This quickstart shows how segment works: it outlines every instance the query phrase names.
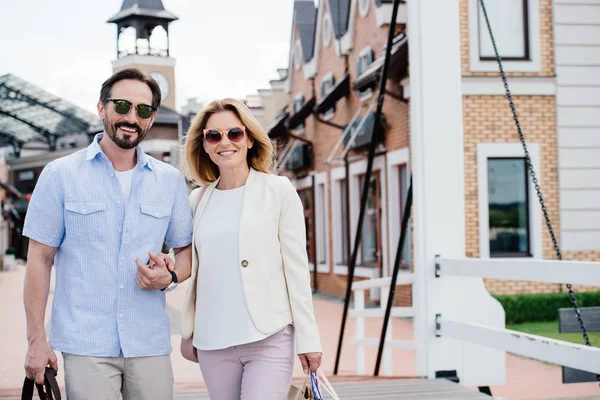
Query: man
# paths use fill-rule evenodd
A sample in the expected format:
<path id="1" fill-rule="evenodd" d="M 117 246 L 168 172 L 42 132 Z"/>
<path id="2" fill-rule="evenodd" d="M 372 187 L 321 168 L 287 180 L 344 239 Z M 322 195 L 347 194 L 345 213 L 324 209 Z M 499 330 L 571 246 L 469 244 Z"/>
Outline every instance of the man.
<path id="1" fill-rule="evenodd" d="M 139 145 L 154 122 L 162 94 L 156 82 L 135 69 L 127 69 L 116 73 L 103 83 L 97 108 L 104 125 L 104 134 L 99 134 L 88 148 L 52 162 L 43 170 L 32 196 L 25 222 L 24 235 L 30 238 L 24 295 L 27 324 L 28 349 L 25 366 L 27 376 L 42 384 L 44 368 L 48 365 L 57 370 L 56 350 L 63 353 L 67 398 L 79 400 L 94 399 L 137 399 L 171 399 L 173 395 L 173 377 L 170 359 L 170 325 L 165 306 L 165 290 L 188 278 L 190 273 L 192 222 L 184 177 L 178 170 L 145 154 Z M 44 320 L 53 263 L 56 267 L 56 279 L 49 342 L 46 338 Z M 166 269 L 164 261 L 155 254 L 160 252 L 163 242 L 174 249 L 176 257 L 174 274 Z"/>

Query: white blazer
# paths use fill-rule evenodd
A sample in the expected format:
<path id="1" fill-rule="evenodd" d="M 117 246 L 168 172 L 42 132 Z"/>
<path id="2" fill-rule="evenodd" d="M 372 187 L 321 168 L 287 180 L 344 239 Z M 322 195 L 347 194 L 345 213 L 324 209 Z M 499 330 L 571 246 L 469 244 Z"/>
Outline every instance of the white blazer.
<path id="1" fill-rule="evenodd" d="M 245 296 L 251 317 L 257 329 L 264 334 L 274 333 L 289 324 L 293 324 L 295 328 L 297 354 L 322 351 L 313 307 L 306 247 L 306 237 L 304 216 L 302 203 L 294 187 L 288 178 L 264 173 L 251 169 L 245 187 L 239 231 L 239 262 Z M 199 262 L 195 242 L 195 237 L 200 217 L 207 206 L 218 180 L 208 186 L 195 213 L 192 246 L 192 268 L 190 280 L 182 310 L 181 330 L 184 340 L 192 337 L 194 329 L 198 266 Z M 189 197 L 191 207 L 195 206 L 201 189 L 195 189 Z"/>

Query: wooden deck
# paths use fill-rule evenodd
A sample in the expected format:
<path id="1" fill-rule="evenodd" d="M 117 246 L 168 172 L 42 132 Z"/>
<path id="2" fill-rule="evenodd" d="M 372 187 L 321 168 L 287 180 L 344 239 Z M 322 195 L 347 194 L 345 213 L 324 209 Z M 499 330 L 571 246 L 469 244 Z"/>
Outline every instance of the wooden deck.
<path id="1" fill-rule="evenodd" d="M 427 380 L 425 379 L 391 380 L 388 379 L 384 380 L 378 380 L 354 382 L 347 382 L 331 383 L 341 400 L 387 399 L 402 400 L 485 400 L 491 400 L 489 396 L 459 385 L 444 379 Z M 200 392 L 180 393 L 175 395 L 175 400 L 205 400 L 209 399 L 207 391 Z M 330 399 L 326 395 L 325 399 Z"/>

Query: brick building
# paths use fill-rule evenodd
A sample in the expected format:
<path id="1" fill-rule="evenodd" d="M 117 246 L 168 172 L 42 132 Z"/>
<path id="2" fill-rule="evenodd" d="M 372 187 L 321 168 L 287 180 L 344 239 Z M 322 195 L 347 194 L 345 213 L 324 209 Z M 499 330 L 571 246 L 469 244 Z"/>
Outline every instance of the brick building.
<path id="1" fill-rule="evenodd" d="M 410 177 L 410 78 L 408 74 L 408 50 L 411 35 L 407 23 L 407 3 L 400 6 L 383 111 L 384 127 L 379 131 L 372 125 L 379 79 L 391 17 L 392 0 L 322 0 L 317 7 L 312 0 L 295 0 L 288 71 L 284 85 L 290 101 L 287 113 L 279 114 L 269 126 L 270 136 L 278 139 L 279 171 L 291 177 L 304 203 L 310 260 L 316 259 L 319 291 L 340 296 L 345 292 L 348 259 L 357 225 L 362 185 L 367 163 L 366 146 L 373 134 L 379 137 L 355 275 L 359 280 L 390 275 L 400 235 L 402 211 Z M 566 259 L 600 260 L 600 147 L 599 92 L 592 90 L 599 74 L 592 61 L 600 56 L 600 47 L 584 46 L 587 29 L 597 29 L 600 22 L 589 17 L 574 27 L 577 18 L 594 13 L 585 6 L 553 5 L 552 0 L 510 0 L 510 7 L 488 0 L 487 9 L 535 170 L 538 175 L 547 209 Z M 534 187 L 529 179 L 523 154 L 478 0 L 460 0 L 461 48 L 465 172 L 466 252 L 467 257 L 509 257 L 556 258 L 545 224 Z M 488 280 L 485 285 L 492 294 L 505 294 L 562 291 L 562 286 L 554 284 Z M 410 302 L 410 287 L 402 287 L 397 293 L 399 303 Z M 409 272 L 412 266 L 410 250 L 402 259 L 402 271 Z M 412 249 L 410 236 L 405 247 Z M 348 224 L 352 241 L 348 240 Z"/>

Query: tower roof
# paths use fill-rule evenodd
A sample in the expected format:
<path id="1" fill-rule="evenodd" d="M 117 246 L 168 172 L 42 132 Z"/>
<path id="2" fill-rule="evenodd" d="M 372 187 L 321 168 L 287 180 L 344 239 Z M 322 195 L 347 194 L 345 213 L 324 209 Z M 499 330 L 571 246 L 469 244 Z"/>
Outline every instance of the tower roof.
<path id="1" fill-rule="evenodd" d="M 163 5 L 161 0 L 124 0 L 120 11 L 106 22 L 111 23 L 118 23 L 127 19 L 133 19 L 137 17 L 142 17 L 160 19 L 169 22 L 179 19 L 175 15 L 166 10 Z"/>

